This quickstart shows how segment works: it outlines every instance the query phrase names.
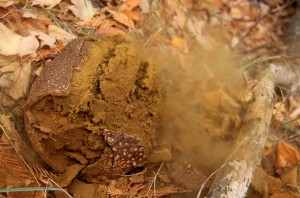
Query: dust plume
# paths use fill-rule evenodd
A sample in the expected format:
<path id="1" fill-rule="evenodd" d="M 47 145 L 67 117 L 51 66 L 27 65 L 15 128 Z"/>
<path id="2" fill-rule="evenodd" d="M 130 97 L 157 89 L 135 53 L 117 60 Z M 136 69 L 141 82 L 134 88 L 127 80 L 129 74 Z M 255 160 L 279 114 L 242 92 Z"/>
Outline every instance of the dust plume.
<path id="1" fill-rule="evenodd" d="M 184 54 L 172 51 L 160 51 L 152 52 L 152 59 L 156 60 L 157 68 L 163 91 L 165 95 L 160 108 L 161 114 L 158 132 L 159 145 L 162 147 L 167 147 L 180 154 L 177 157 L 183 158 L 189 161 L 195 166 L 209 173 L 223 163 L 233 146 L 233 138 L 236 134 L 233 121 L 239 113 L 239 104 L 230 99 L 226 101 L 223 94 L 228 91 L 233 92 L 232 85 L 226 82 L 236 82 L 231 75 L 236 68 L 234 60 L 234 54 L 227 50 L 225 45 L 219 45 L 208 50 L 197 47 L 192 47 L 188 53 Z M 229 126 L 224 133 L 224 120 L 229 120 Z"/>

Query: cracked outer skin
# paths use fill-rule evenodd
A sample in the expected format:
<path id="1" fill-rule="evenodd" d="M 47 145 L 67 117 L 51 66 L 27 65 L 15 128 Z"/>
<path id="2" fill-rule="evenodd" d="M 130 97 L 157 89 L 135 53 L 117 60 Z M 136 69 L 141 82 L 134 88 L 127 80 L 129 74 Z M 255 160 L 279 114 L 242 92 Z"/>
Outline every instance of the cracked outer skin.
<path id="1" fill-rule="evenodd" d="M 82 179 L 87 180 L 104 176 L 110 178 L 127 173 L 138 165 L 143 165 L 144 157 L 155 144 L 158 108 L 160 96 L 155 77 L 154 66 L 151 62 L 145 61 L 139 52 L 127 41 L 122 37 L 118 36 L 111 38 L 102 38 L 98 40 L 83 38 L 76 39 L 66 46 L 63 52 L 50 62 L 46 64 L 41 74 L 34 82 L 30 91 L 24 111 L 27 134 L 33 147 L 46 164 L 58 172 L 64 172 L 69 165 L 84 163 L 86 167 L 82 169 Z"/>

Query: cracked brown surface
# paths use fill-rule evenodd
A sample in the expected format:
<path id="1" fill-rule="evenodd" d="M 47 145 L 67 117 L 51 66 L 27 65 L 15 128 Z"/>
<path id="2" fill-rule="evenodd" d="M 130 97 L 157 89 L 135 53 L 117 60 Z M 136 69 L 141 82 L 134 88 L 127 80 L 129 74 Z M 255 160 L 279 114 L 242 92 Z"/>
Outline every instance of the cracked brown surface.
<path id="1" fill-rule="evenodd" d="M 83 176 L 84 180 L 103 176 L 110 177 L 120 174 L 125 174 L 130 171 L 138 164 L 142 165 L 144 157 L 155 144 L 158 107 L 160 95 L 154 75 L 153 64 L 144 60 L 135 48 L 127 41 L 121 37 L 103 38 L 98 41 L 81 38 L 71 42 L 59 56 L 46 65 L 42 73 L 34 82 L 28 98 L 25 113 L 25 117 L 28 136 L 34 148 L 44 161 L 56 171 L 63 173 L 69 165 L 80 164 L 86 165 Z M 92 170 L 94 166 L 98 167 L 96 171 Z"/>

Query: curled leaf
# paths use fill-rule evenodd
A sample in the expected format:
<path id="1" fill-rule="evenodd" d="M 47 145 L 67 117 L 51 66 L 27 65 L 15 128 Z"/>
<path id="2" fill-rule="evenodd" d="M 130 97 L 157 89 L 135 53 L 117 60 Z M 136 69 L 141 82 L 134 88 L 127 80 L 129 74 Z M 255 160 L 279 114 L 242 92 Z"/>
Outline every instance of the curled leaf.
<path id="1" fill-rule="evenodd" d="M 90 19 L 94 16 L 95 12 L 95 10 L 90 0 L 71 0 L 71 2 L 75 5 L 70 6 L 69 8 L 74 15 L 78 18 L 82 20 L 86 20 Z"/>
<path id="2" fill-rule="evenodd" d="M 47 7 L 51 8 L 55 6 L 61 2 L 61 0 L 33 0 L 32 3 L 32 5 L 39 5 L 43 7 Z"/>
<path id="3" fill-rule="evenodd" d="M 39 46 L 39 43 L 35 36 L 31 35 L 30 36 L 24 37 L 21 38 L 20 47 L 19 45 L 18 54 L 21 58 L 22 56 L 31 54 L 36 55 L 36 51 Z"/>
<path id="4" fill-rule="evenodd" d="M 11 30 L 1 23 L 0 24 L 0 54 L 3 55 L 7 56 L 12 55 L 16 55 L 18 52 L 22 36 L 16 34 Z"/>
<path id="5" fill-rule="evenodd" d="M 8 94 L 15 100 L 17 100 L 23 97 L 24 97 L 28 90 L 30 78 L 31 76 L 32 67 L 31 66 L 31 62 L 27 63 L 25 63 L 17 69 L 15 71 L 12 76 L 12 82 Z"/>

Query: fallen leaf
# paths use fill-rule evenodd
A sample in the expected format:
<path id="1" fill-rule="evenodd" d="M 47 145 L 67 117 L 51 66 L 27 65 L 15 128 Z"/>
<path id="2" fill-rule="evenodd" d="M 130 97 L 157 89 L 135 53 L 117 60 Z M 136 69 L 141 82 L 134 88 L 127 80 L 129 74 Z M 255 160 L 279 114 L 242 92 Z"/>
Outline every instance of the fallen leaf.
<path id="1" fill-rule="evenodd" d="M 61 2 L 61 0 L 33 0 L 32 3 L 32 5 L 40 5 L 42 7 L 47 7 L 52 8 Z"/>
<path id="2" fill-rule="evenodd" d="M 16 34 L 11 30 L 9 29 L 4 25 L 0 22 L 0 54 L 8 56 L 9 55 L 16 55 L 18 52 L 22 36 Z"/>
<path id="3" fill-rule="evenodd" d="M 294 167 L 288 170 L 284 170 L 286 171 L 280 173 L 280 178 L 284 184 L 295 185 L 297 185 L 297 170 L 298 170 L 297 166 Z"/>
<path id="4" fill-rule="evenodd" d="M 44 20 L 40 20 L 40 16 L 39 19 L 36 19 L 28 18 L 24 20 L 23 21 L 22 23 L 25 28 L 29 31 L 43 32 L 43 33 L 47 34 L 48 32 L 48 26 L 52 24 L 53 23 L 49 23 L 49 21 Z"/>
<path id="5" fill-rule="evenodd" d="M 0 76 L 0 88 L 1 88 L 0 90 L 7 90 L 7 88 L 9 88 L 11 84 L 11 79 L 12 73 L 7 73 Z"/>
<path id="6" fill-rule="evenodd" d="M 236 48 L 237 44 L 239 44 L 240 40 L 237 36 L 233 36 L 233 38 L 232 38 L 230 46 L 234 48 L 235 46 Z"/>
<path id="7" fill-rule="evenodd" d="M 30 18 L 34 19 L 38 18 L 38 15 L 36 11 L 35 13 L 35 11 L 30 9 L 30 10 L 25 9 L 22 13 L 22 17 L 26 18 Z"/>
<path id="8" fill-rule="evenodd" d="M 187 52 L 188 50 L 187 43 L 185 39 L 178 37 L 174 37 L 171 42 L 173 46 L 174 46 L 178 48 L 184 52 Z"/>
<path id="9" fill-rule="evenodd" d="M 20 0 L 1 0 L 0 3 L 0 7 L 6 8 L 12 5 L 14 5 L 20 2 Z"/>
<path id="10" fill-rule="evenodd" d="M 45 45 L 47 45 L 51 48 L 54 48 L 55 46 L 56 39 L 53 37 L 49 35 L 42 32 L 33 31 L 29 31 L 29 34 L 33 35 L 38 36 L 38 38 L 42 41 L 41 46 L 41 47 Z"/>
<path id="11" fill-rule="evenodd" d="M 287 111 L 285 103 L 285 100 L 280 102 L 275 103 L 275 104 L 273 108 L 273 115 L 275 120 L 280 123 L 284 121 L 284 119 L 286 116 Z"/>
<path id="12" fill-rule="evenodd" d="M 223 3 L 223 0 L 205 0 L 207 1 L 202 1 L 202 3 L 201 7 L 204 8 L 208 9 L 213 12 L 217 12 L 215 11 L 219 10 Z"/>
<path id="13" fill-rule="evenodd" d="M 217 90 L 210 91 L 203 93 L 203 95 L 204 97 L 209 104 L 216 108 L 217 108 L 221 107 L 222 103 L 222 96 L 223 94 L 221 90 L 219 89 Z"/>
<path id="14" fill-rule="evenodd" d="M 93 17 L 93 18 L 87 21 L 82 21 L 74 22 L 78 25 L 82 27 L 85 27 L 91 29 L 96 28 L 103 24 L 103 22 L 104 24 L 106 20 L 104 18 L 106 17 L 100 16 L 96 16 L 98 17 Z"/>
<path id="15" fill-rule="evenodd" d="M 140 18 L 139 13 L 133 11 L 127 10 L 122 10 L 123 15 L 124 14 L 131 19 L 135 21 L 138 21 Z"/>
<path id="16" fill-rule="evenodd" d="M 203 30 L 206 24 L 204 21 L 198 20 L 200 21 L 192 20 L 188 20 L 187 23 L 187 28 L 196 38 L 196 39 L 201 46 L 202 47 L 206 50 L 211 50 L 213 47 L 211 43 L 208 40 L 203 34 Z"/>
<path id="17" fill-rule="evenodd" d="M 298 150 L 291 145 L 282 140 L 281 139 L 278 143 L 277 149 L 276 168 L 276 172 L 280 177 L 283 182 L 283 183 L 288 184 L 297 185 L 297 166 L 300 159 L 300 155 Z"/>
<path id="18" fill-rule="evenodd" d="M 11 99 L 12 98 L 8 96 L 4 91 L 0 90 L 0 100 L 1 106 L 6 107 L 10 107 L 15 106 L 15 101 Z M 1 184 L 1 179 L 0 181 L 0 186 Z M 1 81 L 1 78 L 0 80 Z M 0 83 L 1 85 L 1 82 Z"/>
<path id="19" fill-rule="evenodd" d="M 95 12 L 95 10 L 90 0 L 71 0 L 71 1 L 74 5 L 69 6 L 69 10 L 77 17 L 82 20 L 86 20 L 90 19 L 94 16 Z"/>
<path id="20" fill-rule="evenodd" d="M 299 96 L 295 96 L 293 95 L 288 98 L 289 102 L 289 110 L 290 114 L 289 117 L 293 119 L 297 118 L 298 116 L 299 118 L 300 112 L 300 98 Z"/>
<path id="21" fill-rule="evenodd" d="M 17 59 L 17 56 L 12 55 L 14 56 L 6 56 L 0 55 L 0 67 L 4 66 L 9 64 Z"/>
<path id="22" fill-rule="evenodd" d="M 130 28 L 134 29 L 135 27 L 134 22 L 128 17 L 124 14 L 120 13 L 110 10 L 107 11 L 111 14 L 112 14 L 113 19 L 122 24 Z"/>
<path id="23" fill-rule="evenodd" d="M 28 91 L 31 74 L 32 71 L 31 62 L 27 62 L 29 63 L 23 63 L 13 74 L 11 79 L 12 81 L 8 94 L 15 100 L 17 100 L 25 96 L 25 93 L 26 95 Z"/>
<path id="24" fill-rule="evenodd" d="M 62 42 L 64 46 L 70 42 L 72 40 L 76 38 L 76 36 L 67 32 L 59 27 L 55 25 L 50 25 L 48 28 L 49 35 L 52 37 L 57 39 L 57 40 Z"/>
<path id="25" fill-rule="evenodd" d="M 262 153 L 263 156 L 266 156 L 274 152 L 275 152 L 275 144 L 271 142 L 267 142 L 264 147 Z"/>
<path id="26" fill-rule="evenodd" d="M 36 51 L 39 46 L 39 42 L 38 41 L 34 35 L 29 35 L 31 36 L 23 37 L 21 39 L 20 45 L 18 51 L 18 55 L 21 57 L 26 55 L 30 55 L 31 54 L 34 58 L 36 55 Z"/>
<path id="27" fill-rule="evenodd" d="M 141 1 L 142 0 L 126 0 L 125 2 L 129 9 L 131 10 L 136 7 L 140 5 Z"/>
<path id="28" fill-rule="evenodd" d="M 272 198 L 300 198 L 298 197 L 300 196 L 295 193 L 287 192 L 283 192 L 285 193 L 276 193 L 269 197 Z"/>
<path id="29" fill-rule="evenodd" d="M 37 56 L 34 60 L 33 58 L 33 61 L 37 61 L 42 60 L 46 58 L 52 54 L 60 52 L 64 47 L 62 43 L 60 42 L 56 44 L 54 48 L 48 49 L 42 49 L 37 52 Z"/>
<path id="30" fill-rule="evenodd" d="M 0 76 L 3 74 L 13 72 L 17 69 L 20 65 L 18 61 L 14 61 L 16 62 L 13 62 L 7 65 L 0 68 Z"/>
<path id="31" fill-rule="evenodd" d="M 278 142 L 277 151 L 276 169 L 285 168 L 293 167 L 297 166 L 300 159 L 300 155 L 298 150 L 296 149 L 291 145 L 282 140 L 281 140 Z"/>
<path id="32" fill-rule="evenodd" d="M 125 35 L 125 32 L 117 28 L 113 27 L 106 27 L 100 26 L 100 28 L 98 30 L 98 34 L 103 35 L 109 35 L 111 36 L 119 34 Z"/>
<path id="33" fill-rule="evenodd" d="M 141 0 L 140 3 L 139 7 L 141 8 L 141 12 L 145 14 L 149 13 L 150 9 L 150 5 L 148 0 Z"/>

